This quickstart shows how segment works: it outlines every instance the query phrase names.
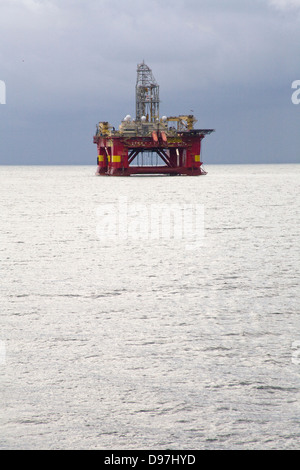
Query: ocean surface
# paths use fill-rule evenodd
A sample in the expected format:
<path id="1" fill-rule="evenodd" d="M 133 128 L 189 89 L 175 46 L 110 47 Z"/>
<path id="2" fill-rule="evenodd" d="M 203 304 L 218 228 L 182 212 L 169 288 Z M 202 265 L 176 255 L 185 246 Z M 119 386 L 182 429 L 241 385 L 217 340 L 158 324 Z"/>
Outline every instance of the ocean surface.
<path id="1" fill-rule="evenodd" d="M 95 166 L 0 166 L 0 273 L 0 347 L 1 449 L 300 449 L 300 406 L 299 199 L 300 165 L 206 165 L 207 175 L 198 177 L 139 176 L 127 177 L 95 177 Z M 161 217 L 155 218 L 156 211 L 160 211 Z"/>

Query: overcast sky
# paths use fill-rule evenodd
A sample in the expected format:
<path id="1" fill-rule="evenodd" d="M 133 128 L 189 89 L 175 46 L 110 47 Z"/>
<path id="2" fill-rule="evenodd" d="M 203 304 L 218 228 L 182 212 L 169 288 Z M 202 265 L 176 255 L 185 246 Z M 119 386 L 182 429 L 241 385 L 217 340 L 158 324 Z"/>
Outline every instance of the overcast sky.
<path id="1" fill-rule="evenodd" d="M 203 157 L 205 164 L 224 163 L 300 163 L 300 105 L 292 104 L 292 82 L 300 79 L 300 0 L 0 0 L 0 79 L 6 85 L 6 104 L 0 104 L 0 164 L 96 164 L 97 149 L 92 141 L 96 122 L 108 120 L 116 129 L 126 114 L 135 115 L 135 88 L 137 64 L 144 60 L 151 68 L 160 88 L 160 115 L 175 115 L 193 112 L 198 120 L 196 127 L 217 129 L 215 133 L 205 138 Z"/>

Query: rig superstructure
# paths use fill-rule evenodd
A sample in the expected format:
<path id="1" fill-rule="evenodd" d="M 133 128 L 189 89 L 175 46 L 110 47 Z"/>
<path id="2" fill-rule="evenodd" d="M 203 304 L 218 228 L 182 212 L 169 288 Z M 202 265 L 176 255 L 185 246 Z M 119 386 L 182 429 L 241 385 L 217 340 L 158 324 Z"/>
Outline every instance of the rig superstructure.
<path id="1" fill-rule="evenodd" d="M 207 174 L 202 168 L 202 164 L 200 160 L 202 139 L 208 134 L 213 133 L 214 129 L 194 129 L 194 125 L 197 121 L 193 115 L 165 116 L 159 118 L 159 87 L 149 67 L 144 62 L 137 65 L 136 100 L 136 116 L 134 120 L 128 114 L 121 123 L 117 131 L 107 122 L 100 122 L 96 127 L 96 133 L 94 137 L 94 142 L 97 146 L 98 154 L 96 175 L 127 176 L 135 174 L 201 175 Z"/>

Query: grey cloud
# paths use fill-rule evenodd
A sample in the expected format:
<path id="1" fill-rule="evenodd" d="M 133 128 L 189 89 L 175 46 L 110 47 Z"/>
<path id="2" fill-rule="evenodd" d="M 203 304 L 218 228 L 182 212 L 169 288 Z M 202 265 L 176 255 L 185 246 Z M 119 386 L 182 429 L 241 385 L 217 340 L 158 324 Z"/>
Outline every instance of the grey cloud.
<path id="1" fill-rule="evenodd" d="M 7 87 L 7 105 L 0 107 L 0 118 L 4 136 L 1 142 L 1 161 L 6 162 L 8 158 L 18 161 L 10 140 L 8 127 L 15 123 L 26 130 L 27 140 L 31 134 L 32 149 L 37 155 L 43 146 L 43 131 L 38 139 L 34 138 L 36 128 L 44 125 L 53 130 L 67 121 L 65 137 L 61 135 L 59 146 L 52 143 L 51 158 L 73 163 L 72 137 L 66 134 L 72 130 L 77 137 L 75 149 L 82 148 L 83 163 L 93 161 L 93 147 L 88 143 L 95 121 L 109 119 L 116 126 L 125 114 L 134 114 L 134 93 L 136 64 L 144 59 L 150 66 L 161 87 L 161 106 L 164 113 L 180 113 L 194 108 L 204 126 L 215 127 L 219 129 L 210 141 L 215 159 L 252 161 L 253 155 L 249 146 L 258 121 L 268 129 L 282 129 L 281 116 L 286 116 L 285 122 L 289 124 L 286 135 L 292 134 L 297 109 L 292 106 L 289 94 L 291 81 L 300 78 L 298 63 L 300 38 L 300 18 L 296 9 L 282 8 L 296 2 L 259 0 L 232 1 L 200 0 L 166 0 L 162 1 L 124 0 L 54 0 L 50 1 L 20 0 L 2 0 L 0 8 L 0 24 L 3 40 L 0 46 L 0 58 L 2 65 L 0 80 L 4 80 Z M 225 127 L 227 136 L 231 124 L 231 140 L 236 143 L 248 143 L 242 157 L 225 146 L 220 154 L 217 142 L 224 142 Z M 277 160 L 282 157 L 281 147 L 266 146 L 261 135 L 260 148 L 269 148 L 270 158 Z M 297 137 L 291 135 L 290 140 L 283 136 L 283 144 L 290 146 L 290 157 L 294 162 Z M 240 120 L 243 112 L 249 134 L 242 129 Z M 27 150 L 30 161 L 30 145 Z"/>

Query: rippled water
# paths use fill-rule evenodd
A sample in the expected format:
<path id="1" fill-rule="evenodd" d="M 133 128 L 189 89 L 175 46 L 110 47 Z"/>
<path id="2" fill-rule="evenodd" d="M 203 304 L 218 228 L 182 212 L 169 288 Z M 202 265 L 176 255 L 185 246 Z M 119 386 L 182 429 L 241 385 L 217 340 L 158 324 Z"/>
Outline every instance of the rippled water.
<path id="1" fill-rule="evenodd" d="M 207 166 L 208 175 L 203 177 L 154 177 L 106 178 L 94 176 L 95 167 L 0 167 L 1 332 L 0 337 L 1 416 L 0 449 L 297 449 L 300 441 L 299 221 L 299 165 Z M 169 238 L 145 239 L 99 236 L 99 224 L 120 197 L 127 198 L 129 207 L 138 202 L 146 207 L 160 203 L 175 204 L 181 210 L 185 204 L 199 204 L 204 206 L 204 238 L 190 240 Z"/>

